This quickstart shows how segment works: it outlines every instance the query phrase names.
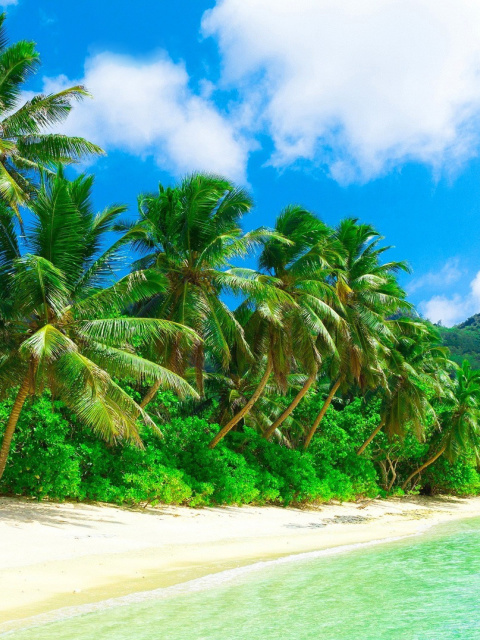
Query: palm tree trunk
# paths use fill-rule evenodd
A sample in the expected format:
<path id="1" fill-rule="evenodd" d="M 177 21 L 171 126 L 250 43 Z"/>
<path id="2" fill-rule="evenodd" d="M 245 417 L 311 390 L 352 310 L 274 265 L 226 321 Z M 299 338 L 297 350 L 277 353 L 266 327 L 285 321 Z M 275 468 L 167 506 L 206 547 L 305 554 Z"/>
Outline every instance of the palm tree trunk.
<path id="1" fill-rule="evenodd" d="M 143 409 L 148 405 L 155 396 L 161 386 L 161 380 L 159 379 L 151 386 L 144 397 L 139 404 L 139 406 Z"/>
<path id="2" fill-rule="evenodd" d="M 320 412 L 314 422 L 308 434 L 304 444 L 304 451 L 308 448 L 313 437 L 327 410 L 331 403 L 336 392 L 340 386 L 341 381 L 339 377 L 331 389 L 328 395 Z"/>
<path id="3" fill-rule="evenodd" d="M 384 425 L 384 420 L 381 420 L 381 421 L 371 434 L 365 441 L 357 451 L 357 455 L 359 455 L 363 453 L 363 452 L 372 441 L 375 437 L 380 431 Z"/>
<path id="4" fill-rule="evenodd" d="M 11 445 L 12 438 L 22 409 L 30 390 L 30 375 L 28 372 L 21 385 L 16 397 L 6 426 L 2 444 L 0 451 L 0 480 L 3 475 L 5 468 Z"/>
<path id="5" fill-rule="evenodd" d="M 217 445 L 219 441 L 225 437 L 229 432 L 250 410 L 259 398 L 261 395 L 267 383 L 273 368 L 273 364 L 269 358 L 265 372 L 261 380 L 251 398 L 245 405 L 216 435 L 209 444 L 209 448 L 212 449 Z"/>
<path id="6" fill-rule="evenodd" d="M 317 369 L 312 375 L 310 375 L 302 388 L 298 393 L 294 399 L 281 415 L 280 415 L 264 434 L 265 439 L 269 439 L 277 428 L 281 426 L 285 419 L 290 415 L 300 402 L 306 394 L 311 386 L 315 382 L 317 374 Z"/>
<path id="7" fill-rule="evenodd" d="M 409 483 L 415 476 L 419 474 L 425 469 L 436 461 L 445 451 L 447 445 L 444 445 L 436 454 L 412 473 L 402 485 L 402 489 L 405 490 Z"/>

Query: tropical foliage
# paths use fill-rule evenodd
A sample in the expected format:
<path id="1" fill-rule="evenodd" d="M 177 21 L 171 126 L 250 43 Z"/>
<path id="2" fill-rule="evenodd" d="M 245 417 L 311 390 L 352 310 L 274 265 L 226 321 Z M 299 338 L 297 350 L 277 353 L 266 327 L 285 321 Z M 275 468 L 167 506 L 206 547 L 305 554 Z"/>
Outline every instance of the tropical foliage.
<path id="1" fill-rule="evenodd" d="M 126 210 L 117 204 L 95 215 L 91 206 L 92 177 L 82 175 L 69 180 L 60 166 L 54 174 L 44 176 L 29 209 L 25 234 L 19 234 L 19 221 L 5 201 L 0 212 L 3 234 L 0 238 L 1 318 L 0 379 L 5 427 L 0 459 L 5 488 L 13 492 L 117 501 L 171 501 L 197 505 L 215 502 L 283 502 L 344 498 L 410 488 L 441 458 L 474 468 L 479 434 L 478 413 L 479 373 L 452 363 L 435 329 L 414 315 L 395 276 L 403 263 L 384 262 L 380 236 L 372 227 L 348 218 L 333 230 L 312 213 L 294 205 L 282 211 L 274 228 L 244 233 L 239 222 L 252 203 L 246 194 L 224 179 L 206 175 L 192 175 L 174 187 L 160 187 L 159 194 L 140 196 L 138 218 L 129 223 L 119 220 Z M 227 261 L 259 249 L 257 270 L 234 267 Z M 114 275 L 134 250 L 143 254 L 122 277 Z M 234 311 L 221 298 L 225 291 L 244 296 Z M 40 413 L 29 430 L 25 422 L 31 414 Z M 37 465 L 38 450 L 50 452 Z M 14 454 L 6 465 L 12 441 Z"/>
<path id="2" fill-rule="evenodd" d="M 107 286 L 108 276 L 122 242 L 102 251 L 103 236 L 109 232 L 123 207 L 111 207 L 96 215 L 92 213 L 90 203 L 91 178 L 81 176 L 70 182 L 60 169 L 55 176 L 46 179 L 31 206 L 32 217 L 26 236 L 18 237 L 12 212 L 3 204 L 0 215 L 4 232 L 0 237 L 0 273 L 3 281 L 0 299 L 0 387 L 4 395 L 9 389 L 19 387 L 7 424 L 0 454 L 0 477 L 4 470 L 14 430 L 25 401 L 30 394 L 37 394 L 48 388 L 85 423 L 106 439 L 114 441 L 120 438 L 140 442 L 136 422 L 139 415 L 147 425 L 157 429 L 152 420 L 116 382 L 115 378 L 127 376 L 139 381 L 156 380 L 183 393 L 195 393 L 184 379 L 169 370 L 138 355 L 135 347 L 179 334 L 192 340 L 196 335 L 190 330 L 167 320 L 121 317 L 122 310 L 153 292 L 164 289 L 165 284 L 157 272 L 139 270 Z"/>
<path id="3" fill-rule="evenodd" d="M 0 368 L 1 418 L 0 478 L 3 491 L 40 497 L 106 500 L 119 503 L 164 502 L 200 505 L 219 503 L 293 503 L 380 495 L 408 490 L 476 492 L 480 487 L 476 461 L 480 443 L 480 371 L 452 362 L 436 328 L 423 321 L 410 306 L 398 278 L 408 265 L 387 259 L 388 249 L 376 228 L 350 217 L 330 228 L 313 212 L 294 204 L 280 212 L 273 228 L 244 231 L 241 219 L 254 207 L 250 194 L 223 177 L 199 173 L 139 197 L 136 216 L 115 204 L 96 214 L 92 206 L 93 176 L 67 174 L 64 164 L 100 149 L 81 139 L 41 133 L 45 127 L 60 122 L 69 112 L 71 100 L 86 94 L 81 86 L 50 96 L 36 96 L 19 108 L 20 87 L 39 62 L 32 44 L 6 45 L 3 37 L 0 47 L 0 103 L 7 114 L 2 121 L 0 175 Z"/>
<path id="4" fill-rule="evenodd" d="M 38 94 L 25 101 L 22 95 L 23 85 L 39 68 L 40 58 L 33 42 L 21 41 L 9 45 L 5 34 L 4 25 L 6 14 L 0 15 L 0 196 L 19 216 L 19 206 L 24 205 L 36 196 L 36 180 L 40 171 L 50 171 L 56 163 L 70 164 L 90 155 L 96 155 L 104 153 L 99 147 L 79 137 L 73 137 L 47 131 L 53 126 L 63 122 L 72 108 L 72 103 L 89 95 L 85 88 L 79 85 L 64 89 L 54 94 Z"/>

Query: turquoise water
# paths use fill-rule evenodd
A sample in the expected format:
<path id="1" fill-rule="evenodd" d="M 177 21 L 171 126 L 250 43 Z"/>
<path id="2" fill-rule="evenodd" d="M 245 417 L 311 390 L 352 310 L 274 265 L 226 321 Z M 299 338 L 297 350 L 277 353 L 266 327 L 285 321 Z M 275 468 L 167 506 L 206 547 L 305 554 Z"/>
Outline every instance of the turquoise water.
<path id="1" fill-rule="evenodd" d="M 9 640 L 285 640 L 447 640 L 480 640 L 480 518 L 438 528 L 421 536 L 348 551 L 337 555 L 309 556 L 287 562 L 268 563 L 253 570 L 219 576 L 176 590 L 163 590 L 147 601 L 109 608 L 8 635 Z"/>

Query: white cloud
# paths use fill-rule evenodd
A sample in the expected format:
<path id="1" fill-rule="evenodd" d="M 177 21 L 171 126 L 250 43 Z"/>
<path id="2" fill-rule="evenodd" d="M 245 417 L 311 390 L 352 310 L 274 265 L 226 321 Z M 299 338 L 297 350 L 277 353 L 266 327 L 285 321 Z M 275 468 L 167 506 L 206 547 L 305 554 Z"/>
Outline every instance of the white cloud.
<path id="1" fill-rule="evenodd" d="M 248 150 L 248 143 L 236 134 L 234 127 L 209 99 L 204 87 L 203 95 L 197 95 L 189 87 L 189 77 L 183 65 L 174 63 L 165 55 L 148 62 L 139 62 L 126 57 L 105 53 L 94 57 L 87 62 L 84 79 L 73 81 L 65 77 L 45 79 L 44 91 L 51 92 L 80 81 L 93 95 L 93 100 L 86 100 L 73 109 L 63 129 L 67 133 L 83 136 L 109 150 L 120 149 L 142 157 L 152 156 L 161 167 L 175 174 L 201 170 L 220 173 L 234 180 L 244 182 Z"/>
<path id="2" fill-rule="evenodd" d="M 0 7 L 5 7 L 9 6 L 16 5 L 18 4 L 18 0 L 0 0 Z"/>
<path id="3" fill-rule="evenodd" d="M 419 308 L 423 315 L 431 321 L 436 323 L 440 322 L 445 326 L 451 326 L 460 322 L 472 315 L 480 312 L 480 270 L 470 283 L 470 290 L 468 294 L 464 296 L 457 294 L 451 297 L 441 295 L 437 295 L 426 301 L 420 303 Z"/>
<path id="4" fill-rule="evenodd" d="M 261 124 L 272 136 L 275 150 L 271 162 L 280 168 L 303 158 L 327 166 L 332 177 L 342 182 L 370 179 L 408 160 L 424 162 L 437 169 L 447 166 L 451 169 L 475 154 L 478 137 L 475 128 L 480 108 L 480 3 L 466 0 L 311 0 L 218 0 L 217 5 L 205 13 L 202 25 L 204 35 L 217 37 L 223 60 L 222 81 L 225 87 L 235 86 L 252 111 L 251 126 L 256 131 Z"/>
<path id="5" fill-rule="evenodd" d="M 413 279 L 407 288 L 409 295 L 420 289 L 427 288 L 445 287 L 454 284 L 461 278 L 464 273 L 459 264 L 459 258 L 452 258 L 447 260 L 443 267 L 435 271 L 431 271 L 417 278 Z"/>

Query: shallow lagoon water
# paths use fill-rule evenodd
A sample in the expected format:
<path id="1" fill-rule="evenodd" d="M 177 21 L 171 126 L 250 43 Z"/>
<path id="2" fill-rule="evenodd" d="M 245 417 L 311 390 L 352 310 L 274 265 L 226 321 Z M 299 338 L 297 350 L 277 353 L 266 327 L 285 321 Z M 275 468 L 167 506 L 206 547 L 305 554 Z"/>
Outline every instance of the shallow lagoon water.
<path id="1" fill-rule="evenodd" d="M 96 611 L 7 634 L 9 640 L 224 640 L 430 640 L 480 640 L 480 519 L 471 519 L 435 528 L 423 535 L 392 542 L 366 546 L 331 555 L 309 555 L 288 561 L 270 562 L 249 570 L 227 572 L 179 589 L 160 590 L 143 601 L 119 606 L 106 606 Z"/>

